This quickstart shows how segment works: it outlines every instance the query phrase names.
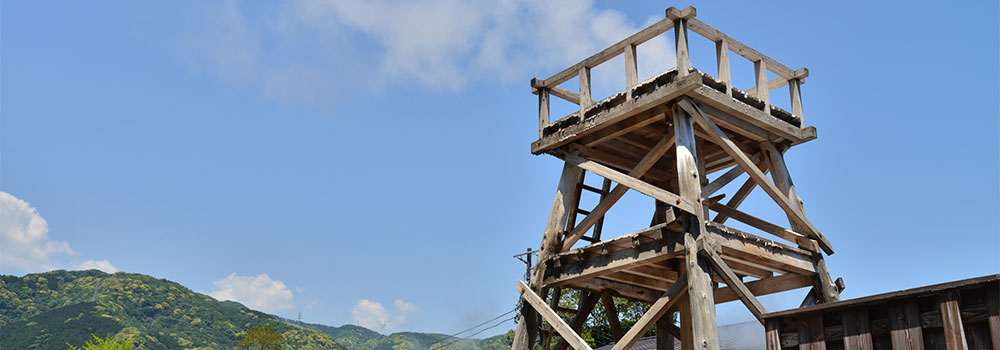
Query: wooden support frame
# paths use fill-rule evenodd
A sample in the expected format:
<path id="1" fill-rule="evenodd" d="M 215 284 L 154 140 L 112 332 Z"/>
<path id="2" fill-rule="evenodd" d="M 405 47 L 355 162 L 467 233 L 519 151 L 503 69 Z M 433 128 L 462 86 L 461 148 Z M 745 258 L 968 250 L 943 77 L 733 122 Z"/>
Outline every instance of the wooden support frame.
<path id="1" fill-rule="evenodd" d="M 653 148 L 627 175 L 618 172 L 592 161 L 587 160 L 574 154 L 566 155 L 567 161 L 611 180 L 620 183 L 612 189 L 608 195 L 601 199 L 597 206 L 573 229 L 563 243 L 562 251 L 569 250 L 592 226 L 596 224 L 613 205 L 624 196 L 630 186 L 624 183 L 619 179 L 630 178 L 636 181 L 650 169 L 670 148 L 674 144 L 673 137 L 664 137 Z"/>
<path id="2" fill-rule="evenodd" d="M 594 292 L 588 292 L 582 299 L 579 305 L 578 310 L 569 324 L 572 331 L 577 332 L 581 329 L 586 320 L 596 305 L 601 294 Z M 564 350 L 569 346 L 569 342 L 564 337 L 555 347 L 556 350 Z"/>
<path id="3" fill-rule="evenodd" d="M 615 341 L 616 342 L 620 341 L 624 334 L 622 328 L 618 315 L 617 309 L 614 303 L 613 297 L 609 295 L 602 295 L 601 300 L 604 307 L 605 313 L 607 315 L 610 329 Z"/>
<path id="4" fill-rule="evenodd" d="M 694 116 L 694 120 L 702 127 L 707 130 L 713 142 L 723 148 L 740 166 L 744 168 L 753 180 L 784 210 L 791 220 L 802 226 L 809 237 L 817 240 L 821 248 L 828 254 L 833 254 L 832 245 L 792 203 L 788 199 L 776 185 L 768 179 L 760 169 L 750 161 L 749 157 L 740 150 L 719 127 L 702 113 L 695 104 L 691 103 L 686 97 L 677 104 L 683 109 Z"/>
<path id="5" fill-rule="evenodd" d="M 669 204 L 687 212 L 695 212 L 700 210 L 693 200 L 682 197 L 646 182 L 627 175 L 596 162 L 581 157 L 574 153 L 565 155 L 565 160 L 569 163 L 606 178 L 651 197 Z"/>
<path id="6" fill-rule="evenodd" d="M 516 287 L 517 290 L 521 295 L 542 317 L 546 321 L 565 339 L 577 350 L 593 350 L 576 332 L 572 330 L 568 324 L 554 311 L 536 294 L 522 281 L 518 281 Z"/>

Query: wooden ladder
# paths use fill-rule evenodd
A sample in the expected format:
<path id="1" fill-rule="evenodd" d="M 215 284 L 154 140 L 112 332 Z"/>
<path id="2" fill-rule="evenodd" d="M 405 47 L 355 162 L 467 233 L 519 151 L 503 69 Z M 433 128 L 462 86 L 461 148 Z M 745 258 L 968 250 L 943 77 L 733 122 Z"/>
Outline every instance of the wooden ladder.
<path id="1" fill-rule="evenodd" d="M 600 195 L 598 203 L 604 200 L 606 196 L 610 193 L 612 180 L 604 179 L 600 189 L 587 185 L 584 182 L 586 176 L 586 172 L 582 172 L 576 187 L 575 200 L 573 206 L 575 210 L 570 216 L 570 220 L 567 221 L 567 226 L 564 234 L 564 238 L 574 229 L 577 222 L 577 216 L 581 214 L 586 215 L 590 214 L 591 210 L 586 210 L 579 207 L 582 191 L 586 190 Z M 579 239 L 593 243 L 600 242 L 604 219 L 603 215 L 594 225 L 591 236 L 584 236 Z"/>

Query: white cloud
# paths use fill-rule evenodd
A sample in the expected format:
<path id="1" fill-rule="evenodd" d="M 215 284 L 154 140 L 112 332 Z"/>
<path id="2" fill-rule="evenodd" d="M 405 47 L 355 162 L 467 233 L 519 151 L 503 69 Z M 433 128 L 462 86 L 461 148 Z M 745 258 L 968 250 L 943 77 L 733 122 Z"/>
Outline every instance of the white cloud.
<path id="1" fill-rule="evenodd" d="M 67 241 L 53 241 L 48 235 L 48 226 L 46 220 L 28 203 L 6 192 L 0 192 L 0 253 L 0 265 L 14 267 L 28 272 L 32 272 L 55 269 L 58 265 L 52 262 L 53 257 L 64 254 L 74 254 Z"/>
<path id="2" fill-rule="evenodd" d="M 579 61 L 640 29 L 619 11 L 596 9 L 592 1 L 479 0 L 475 1 L 443 0 L 402 1 L 394 0 L 299 0 L 277 8 L 251 9 L 234 2 L 209 11 L 210 25 L 197 30 L 191 38 L 194 61 L 207 70 L 230 82 L 257 87 L 267 96 L 317 102 L 333 97 L 338 90 L 379 89 L 389 82 L 402 81 L 444 91 L 456 91 L 480 82 L 521 82 L 531 75 L 542 77 Z M 640 72 L 661 72 L 672 65 L 673 53 L 666 37 L 662 35 L 641 47 Z M 611 83 L 624 86 L 624 77 L 618 68 L 614 74 L 593 77 L 595 84 Z M 651 17 L 645 24 L 660 18 Z"/>
<path id="3" fill-rule="evenodd" d="M 109 261 L 105 260 L 88 260 L 79 264 L 76 269 L 79 270 L 85 270 L 96 269 L 102 271 L 106 273 L 112 274 L 119 271 L 116 267 L 112 265 Z"/>
<path id="4" fill-rule="evenodd" d="M 229 300 L 239 302 L 253 309 L 271 313 L 283 311 L 292 308 L 294 299 L 292 291 L 280 280 L 273 280 L 266 274 L 259 274 L 255 276 L 241 276 L 234 273 L 213 283 L 218 289 L 207 294 L 218 300 Z"/>
<path id="5" fill-rule="evenodd" d="M 396 329 L 406 324 L 410 315 L 418 311 L 418 308 L 413 304 L 397 298 L 394 302 L 397 311 L 391 312 L 380 303 L 365 299 L 360 299 L 355 305 L 352 311 L 356 324 L 366 328 L 384 331 Z"/>

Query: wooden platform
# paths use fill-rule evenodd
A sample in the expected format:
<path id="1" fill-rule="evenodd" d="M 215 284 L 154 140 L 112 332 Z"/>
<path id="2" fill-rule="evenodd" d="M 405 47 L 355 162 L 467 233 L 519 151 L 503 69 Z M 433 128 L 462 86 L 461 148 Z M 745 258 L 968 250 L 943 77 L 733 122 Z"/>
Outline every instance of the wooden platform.
<path id="1" fill-rule="evenodd" d="M 681 225 L 676 222 L 670 222 L 562 253 L 556 258 L 548 261 L 543 287 L 569 287 L 651 303 L 671 287 L 681 273 L 684 261 L 684 245 Z M 715 247 L 727 264 L 738 276 L 756 279 L 745 284 L 754 295 L 763 295 L 810 286 L 816 273 L 813 263 L 815 253 L 770 240 L 714 223 L 710 223 L 704 236 L 706 241 Z M 715 290 L 715 303 L 722 303 L 737 300 L 736 294 L 727 286 Z M 718 276 L 713 276 L 716 283 L 726 283 Z"/>
<path id="2" fill-rule="evenodd" d="M 1000 349 L 1000 274 L 893 292 L 860 298 L 766 314 L 767 350 L 799 349 Z"/>

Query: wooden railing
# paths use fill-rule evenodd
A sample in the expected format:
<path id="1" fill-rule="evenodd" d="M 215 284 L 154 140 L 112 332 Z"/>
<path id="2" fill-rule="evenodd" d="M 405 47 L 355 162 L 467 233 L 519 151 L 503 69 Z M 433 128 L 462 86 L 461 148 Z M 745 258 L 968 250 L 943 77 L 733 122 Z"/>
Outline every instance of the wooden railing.
<path id="1" fill-rule="evenodd" d="M 808 75 L 808 70 L 804 68 L 793 70 L 773 59 L 708 25 L 696 19 L 696 9 L 690 6 L 682 10 L 671 7 L 666 10 L 666 18 L 653 24 L 568 68 L 544 80 L 536 78 L 531 79 L 532 92 L 539 96 L 539 138 L 543 137 L 543 130 L 550 125 L 550 96 L 555 96 L 578 105 L 580 109 L 579 115 L 582 122 L 585 111 L 595 102 L 591 98 L 591 86 L 590 75 L 591 69 L 620 55 L 624 55 L 625 67 L 626 95 L 630 101 L 633 88 L 638 84 L 636 52 L 638 46 L 674 28 L 676 65 L 678 76 L 690 74 L 691 67 L 688 45 L 688 29 L 714 42 L 716 46 L 718 80 L 725 84 L 725 93 L 732 96 L 732 88 L 730 71 L 729 52 L 734 52 L 754 63 L 756 85 L 745 92 L 763 102 L 765 112 L 770 113 L 770 91 L 788 85 L 791 104 L 791 114 L 801 121 L 803 117 L 800 86 Z M 574 92 L 558 86 L 575 77 L 579 77 L 579 91 Z M 780 77 L 769 81 L 767 77 L 767 71 L 773 72 Z"/>

